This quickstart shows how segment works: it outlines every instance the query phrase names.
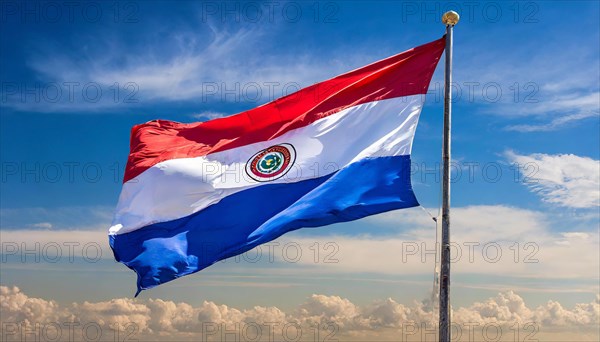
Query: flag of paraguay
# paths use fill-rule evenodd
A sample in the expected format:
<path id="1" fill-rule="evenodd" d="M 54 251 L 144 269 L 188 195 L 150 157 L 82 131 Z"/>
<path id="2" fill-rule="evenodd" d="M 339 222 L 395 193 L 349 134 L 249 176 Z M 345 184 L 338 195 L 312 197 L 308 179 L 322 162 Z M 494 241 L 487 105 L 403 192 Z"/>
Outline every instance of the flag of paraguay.
<path id="1" fill-rule="evenodd" d="M 299 228 L 320 226 L 357 219 L 386 211 L 418 206 L 410 181 L 410 156 L 412 143 L 424 97 L 446 43 L 442 38 L 309 87 L 246 112 L 205 122 L 187 124 L 161 120 L 151 121 L 134 127 L 131 133 L 130 150 L 122 190 L 109 233 L 110 242 L 115 258 L 136 272 L 138 292 L 203 269 L 218 261 L 237 255 Z"/>

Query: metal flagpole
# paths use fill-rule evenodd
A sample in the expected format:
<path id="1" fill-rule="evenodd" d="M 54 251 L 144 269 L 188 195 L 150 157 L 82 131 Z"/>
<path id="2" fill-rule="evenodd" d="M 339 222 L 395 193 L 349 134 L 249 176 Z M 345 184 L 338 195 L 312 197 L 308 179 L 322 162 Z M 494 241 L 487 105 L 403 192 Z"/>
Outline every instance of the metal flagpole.
<path id="1" fill-rule="evenodd" d="M 446 26 L 445 66 L 444 109 L 443 145 L 442 204 L 442 230 L 441 253 L 440 285 L 439 302 L 439 342 L 448 342 L 451 338 L 451 328 L 450 305 L 449 295 L 450 291 L 450 239 L 449 235 L 450 221 L 450 171 L 451 147 L 451 102 L 452 96 L 451 92 L 452 70 L 453 27 L 459 20 L 459 15 L 453 11 L 448 11 L 442 17 L 442 21 Z"/>

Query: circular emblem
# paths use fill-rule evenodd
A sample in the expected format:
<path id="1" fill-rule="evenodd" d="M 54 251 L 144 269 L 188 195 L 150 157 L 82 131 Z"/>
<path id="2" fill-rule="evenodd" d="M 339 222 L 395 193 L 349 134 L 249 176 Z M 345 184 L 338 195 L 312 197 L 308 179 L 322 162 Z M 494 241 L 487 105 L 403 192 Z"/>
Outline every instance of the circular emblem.
<path id="1" fill-rule="evenodd" d="M 257 153 L 250 158 L 246 164 L 246 173 L 253 179 L 260 182 L 271 181 L 279 178 L 285 175 L 292 166 L 295 161 L 296 155 L 295 148 L 290 144 L 284 143 L 269 147 Z"/>

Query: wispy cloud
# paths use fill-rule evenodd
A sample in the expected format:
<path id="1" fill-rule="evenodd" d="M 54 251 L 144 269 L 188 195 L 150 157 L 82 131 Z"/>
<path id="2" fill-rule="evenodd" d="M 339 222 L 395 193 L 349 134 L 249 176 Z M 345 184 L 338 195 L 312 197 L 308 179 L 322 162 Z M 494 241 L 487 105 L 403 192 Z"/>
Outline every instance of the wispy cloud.
<path id="1" fill-rule="evenodd" d="M 110 226 L 112 218 L 113 207 L 103 206 L 67 206 L 54 208 L 36 207 L 12 208 L 0 208 L 0 217 L 3 231 L 29 229 L 41 229 L 66 230 L 94 230 L 100 227 L 104 228 Z"/>
<path id="2" fill-rule="evenodd" d="M 49 222 L 39 222 L 41 223 L 37 223 L 30 225 L 34 228 L 45 229 L 51 229 L 53 227 L 51 223 Z"/>
<path id="3" fill-rule="evenodd" d="M 552 155 L 539 153 L 528 155 L 520 155 L 509 150 L 505 155 L 512 162 L 522 165 L 529 165 L 535 168 L 535 173 L 528 178 L 527 186 L 534 192 L 540 195 L 544 201 L 561 206 L 575 208 L 592 208 L 600 206 L 600 161 L 571 154 L 564 154 Z"/>
<path id="4" fill-rule="evenodd" d="M 523 124 L 508 126 L 506 129 L 508 130 L 522 132 L 541 132 L 554 131 L 570 124 L 589 118 L 596 117 L 600 117 L 600 112 L 596 112 L 590 111 L 591 112 L 584 113 L 572 114 L 559 117 L 556 118 L 547 123 L 533 124 Z"/>
<path id="5" fill-rule="evenodd" d="M 86 110 L 93 111 L 118 108 L 134 108 L 155 103 L 175 102 L 208 103 L 219 101 L 224 102 L 248 102 L 260 104 L 288 94 L 308 85 L 353 68 L 357 61 L 372 61 L 357 52 L 347 57 L 343 63 L 306 51 L 300 54 L 270 46 L 278 30 L 276 25 L 262 26 L 241 25 L 234 28 L 206 23 L 198 23 L 193 32 L 187 27 L 176 27 L 164 40 L 147 42 L 144 46 L 114 36 L 109 32 L 100 31 L 95 36 L 93 49 L 82 43 L 81 51 L 65 53 L 50 45 L 30 57 L 29 65 L 44 88 L 40 93 L 48 92 L 53 95 L 57 86 L 62 94 L 57 101 L 34 100 L 22 101 L 17 88 L 14 94 L 3 94 L 3 105 L 13 109 L 45 112 Z"/>
<path id="6" fill-rule="evenodd" d="M 525 132 L 554 131 L 592 117 L 597 117 L 600 110 L 600 86 L 597 50 L 593 51 L 574 41 L 566 43 L 562 40 L 533 42 L 524 46 L 514 46 L 509 49 L 502 49 L 502 57 L 498 58 L 498 50 L 493 48 L 487 52 L 478 45 L 472 52 L 467 47 L 463 52 L 464 60 L 457 60 L 455 81 L 461 90 L 461 102 L 477 104 L 480 112 L 497 116 L 503 120 L 517 122 L 506 126 L 507 130 Z M 475 83 L 476 87 L 469 88 L 468 82 Z M 535 47 L 540 43 L 540 48 Z"/>
<path id="7" fill-rule="evenodd" d="M 598 217 L 580 222 L 572 218 L 568 220 L 571 230 L 565 231 L 564 220 L 542 212 L 504 206 L 471 206 L 452 209 L 453 236 L 453 273 L 487 276 L 502 275 L 514 286 L 522 283 L 518 278 L 555 279 L 572 279 L 569 290 L 598 291 L 598 287 L 586 285 L 588 279 L 599 279 L 600 275 L 596 270 L 599 266 L 598 237 L 594 230 Z M 312 271 L 317 272 L 348 274 L 366 272 L 391 275 L 405 274 L 425 274 L 433 270 L 435 255 L 435 226 L 429 217 L 410 210 L 401 210 L 374 216 L 365 220 L 365 225 L 374 226 L 377 230 L 394 229 L 401 232 L 396 235 L 381 237 L 374 235 L 364 235 L 352 237 L 340 235 L 318 238 L 322 246 L 328 241 L 334 241 L 338 249 L 335 263 L 320 263 Z M 315 237 L 291 240 L 308 246 L 315 241 Z M 305 265 L 315 264 L 308 256 L 299 262 Z M 541 281 L 537 286 L 544 289 L 548 281 Z"/>
<path id="8" fill-rule="evenodd" d="M 190 115 L 191 117 L 202 121 L 206 121 L 218 118 L 224 117 L 230 115 L 230 114 L 225 113 L 221 112 L 209 111 L 204 111 L 206 112 L 195 113 Z"/>
<path id="9" fill-rule="evenodd" d="M 599 266 L 598 237 L 593 230 L 593 223 L 598 221 L 598 216 L 566 219 L 537 211 L 505 206 L 471 206 L 453 208 L 453 225 L 458 228 L 453 232 L 453 270 L 458 274 L 489 276 L 503 274 L 509 285 L 527 287 L 520 279 L 529 278 L 540 279 L 538 290 L 559 291 L 556 287 L 549 287 L 547 279 L 572 279 L 568 286 L 563 285 L 561 290 L 591 292 L 597 291 L 598 287 L 590 286 L 587 280 L 600 278 L 597 270 Z M 357 236 L 343 235 L 343 231 L 335 235 L 308 235 L 299 234 L 285 235 L 273 242 L 279 247 L 260 246 L 249 252 L 240 259 L 243 265 L 266 268 L 273 272 L 289 271 L 291 276 L 301 274 L 309 278 L 316 276 L 366 274 L 385 276 L 409 276 L 428 274 L 433 270 L 435 255 L 435 231 L 432 219 L 417 208 L 413 210 L 401 210 L 378 215 L 356 222 L 376 229 L 364 230 L 372 233 Z M 28 246 L 53 244 L 64 245 L 75 242 L 80 246 L 93 243 L 101 249 L 102 258 L 112 259 L 112 253 L 108 245 L 107 226 L 101 226 L 94 230 L 57 230 L 43 231 L 26 229 L 2 231 L 2 240 L 20 246 Z M 316 243 L 320 246 L 318 256 L 314 253 Z M 305 252 L 296 257 L 297 248 Z M 215 264 L 211 270 L 219 270 L 221 266 Z M 565 229 L 563 222 L 568 222 L 569 229 Z M 20 260 L 18 254 L 9 258 Z M 225 262 L 222 267 L 234 264 Z M 240 270 L 234 274 L 244 273 Z M 481 285 L 498 285 L 486 283 Z"/>

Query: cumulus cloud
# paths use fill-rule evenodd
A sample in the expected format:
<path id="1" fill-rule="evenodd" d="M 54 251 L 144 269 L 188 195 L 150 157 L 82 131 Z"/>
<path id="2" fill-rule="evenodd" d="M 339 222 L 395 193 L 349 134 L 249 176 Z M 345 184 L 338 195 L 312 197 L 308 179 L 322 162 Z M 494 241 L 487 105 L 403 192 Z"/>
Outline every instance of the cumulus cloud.
<path id="1" fill-rule="evenodd" d="M 328 322 L 336 322 L 342 328 L 352 328 L 359 321 L 360 315 L 360 311 L 358 307 L 347 299 L 336 296 L 317 295 L 313 294 L 306 302 L 301 305 L 297 312 L 297 317 L 304 322 L 310 324 L 325 324 Z"/>
<path id="2" fill-rule="evenodd" d="M 349 339 L 368 336 L 385 338 L 387 333 L 397 333 L 408 325 L 433 324 L 435 317 L 425 302 L 415 302 L 408 307 L 389 298 L 359 307 L 346 298 L 313 294 L 295 309 L 285 312 L 276 307 L 264 307 L 258 306 L 248 309 L 240 309 L 207 301 L 197 307 L 184 303 L 177 303 L 159 299 L 139 300 L 123 298 L 100 302 L 88 302 L 60 305 L 53 301 L 29 296 L 16 287 L 0 286 L 0 296 L 3 336 L 5 340 L 20 340 L 21 323 L 30 328 L 39 325 L 38 333 L 43 335 L 43 328 L 52 324 L 64 325 L 73 322 L 83 326 L 93 324 L 101 329 L 113 330 L 116 324 L 132 327 L 133 337 L 140 340 L 157 339 L 191 340 L 210 337 L 220 339 L 221 330 L 226 330 L 240 340 L 249 339 L 254 340 L 259 332 L 265 341 L 273 337 L 281 339 L 280 334 L 288 334 L 291 327 L 302 330 L 317 327 L 332 328 L 339 338 Z M 598 326 L 600 318 L 600 296 L 590 303 L 577 304 L 573 309 L 564 308 L 560 303 L 553 301 L 535 308 L 528 307 L 522 297 L 511 290 L 481 302 L 476 302 L 469 306 L 453 309 L 453 319 L 456 324 L 511 326 L 528 322 L 539 327 L 571 329 L 593 328 Z M 75 329 L 75 340 L 80 332 Z M 252 327 L 252 339 L 248 327 Z"/>
<path id="3" fill-rule="evenodd" d="M 512 162 L 525 166 L 530 165 L 534 167 L 534 174 L 529 175 L 527 184 L 532 191 L 540 195 L 544 201 L 564 207 L 579 208 L 591 208 L 600 206 L 600 161 L 571 154 L 564 154 L 552 155 L 539 153 L 528 155 L 520 155 L 509 150 L 505 156 Z"/>

